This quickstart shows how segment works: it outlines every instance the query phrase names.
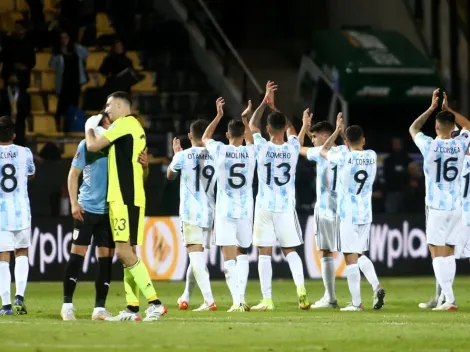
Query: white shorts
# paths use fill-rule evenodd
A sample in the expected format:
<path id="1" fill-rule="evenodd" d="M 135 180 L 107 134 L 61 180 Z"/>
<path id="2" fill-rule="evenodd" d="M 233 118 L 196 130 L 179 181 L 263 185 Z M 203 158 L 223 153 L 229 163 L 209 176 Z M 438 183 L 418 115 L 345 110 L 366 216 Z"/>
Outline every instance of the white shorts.
<path id="1" fill-rule="evenodd" d="M 314 216 L 314 232 L 318 251 L 319 250 L 327 250 L 331 252 L 337 252 L 337 244 L 339 233 L 339 228 L 340 220 L 338 216 L 333 217 L 333 218 L 322 215 L 315 211 Z"/>
<path id="2" fill-rule="evenodd" d="M 459 238 L 459 242 L 455 247 L 455 255 L 456 259 L 459 259 L 470 258 L 470 226 L 463 224 L 461 230 Z"/>
<path id="3" fill-rule="evenodd" d="M 0 252 L 8 252 L 12 251 L 16 249 L 22 249 L 29 248 L 31 244 L 31 228 L 26 228 L 26 229 L 15 231 L 0 231 Z"/>
<path id="4" fill-rule="evenodd" d="M 450 211 L 439 210 L 427 208 L 426 211 L 426 232 L 427 242 L 429 245 L 440 246 L 448 245 L 453 246 L 458 245 L 460 233 L 462 230 L 462 212 L 458 210 Z"/>
<path id="5" fill-rule="evenodd" d="M 253 235 L 253 219 L 243 219 L 221 218 L 216 218 L 215 225 L 215 244 L 218 246 L 238 246 L 242 248 L 247 248 L 251 246 Z"/>
<path id="6" fill-rule="evenodd" d="M 362 254 L 363 252 L 368 250 L 371 225 L 370 223 L 366 224 L 353 224 L 351 219 L 341 219 L 340 224 L 340 233 L 338 237 L 338 242 L 337 244 L 338 252 L 345 253 L 353 253 Z"/>
<path id="7" fill-rule="evenodd" d="M 196 225 L 191 224 L 183 222 L 182 221 L 181 228 L 183 241 L 185 246 L 198 244 L 203 245 L 204 248 L 209 249 L 211 245 L 212 229 L 210 228 L 203 228 Z"/>
<path id="8" fill-rule="evenodd" d="M 296 247 L 303 244 L 302 231 L 296 213 L 294 209 L 286 213 L 275 213 L 256 207 L 255 212 L 254 224 L 253 243 L 255 247 L 272 247 L 276 245 L 277 241 L 282 248 L 287 248 Z"/>

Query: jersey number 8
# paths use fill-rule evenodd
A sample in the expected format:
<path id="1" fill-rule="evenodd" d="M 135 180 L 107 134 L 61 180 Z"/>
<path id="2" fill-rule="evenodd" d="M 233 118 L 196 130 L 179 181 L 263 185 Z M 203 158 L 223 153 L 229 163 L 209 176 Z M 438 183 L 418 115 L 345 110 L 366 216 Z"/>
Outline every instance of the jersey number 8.
<path id="1" fill-rule="evenodd" d="M 6 164 L 1 168 L 0 173 L 0 187 L 2 191 L 6 193 L 10 193 L 14 191 L 17 187 L 18 183 L 16 176 L 15 178 L 16 170 L 13 164 Z"/>

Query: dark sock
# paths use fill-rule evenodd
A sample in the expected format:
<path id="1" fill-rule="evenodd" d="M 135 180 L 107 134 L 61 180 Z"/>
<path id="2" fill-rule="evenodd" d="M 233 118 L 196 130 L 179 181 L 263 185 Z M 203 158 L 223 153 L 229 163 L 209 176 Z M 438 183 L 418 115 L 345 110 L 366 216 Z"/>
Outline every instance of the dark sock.
<path id="1" fill-rule="evenodd" d="M 155 300 L 151 301 L 150 300 L 149 304 L 160 305 L 161 303 L 162 302 L 158 299 Z"/>
<path id="2" fill-rule="evenodd" d="M 108 293 L 111 279 L 112 261 L 112 257 L 104 257 L 98 259 L 99 265 L 98 271 L 95 282 L 96 297 L 95 300 L 95 307 L 105 307 L 106 300 Z"/>
<path id="3" fill-rule="evenodd" d="M 138 313 L 139 311 L 139 306 L 132 306 L 128 305 L 126 308 L 130 311 L 134 313 Z"/>
<path id="4" fill-rule="evenodd" d="M 16 295 L 15 298 L 16 299 L 21 300 L 19 301 L 24 301 L 24 297 L 20 295 Z"/>
<path id="5" fill-rule="evenodd" d="M 8 305 L 3 305 L 2 309 L 9 310 L 13 309 L 12 308 L 12 305 L 10 304 Z"/>
<path id="6" fill-rule="evenodd" d="M 71 254 L 70 259 L 66 266 L 64 279 L 63 283 L 64 297 L 64 303 L 72 303 L 73 296 L 76 286 L 80 271 L 83 265 L 84 257 L 76 254 Z"/>

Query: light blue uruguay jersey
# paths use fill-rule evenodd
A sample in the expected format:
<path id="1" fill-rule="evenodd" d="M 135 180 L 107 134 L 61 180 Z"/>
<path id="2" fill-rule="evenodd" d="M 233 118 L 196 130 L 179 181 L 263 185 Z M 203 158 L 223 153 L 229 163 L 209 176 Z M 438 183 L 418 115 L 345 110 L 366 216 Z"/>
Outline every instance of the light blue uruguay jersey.
<path id="1" fill-rule="evenodd" d="M 340 166 L 338 172 L 340 185 L 338 196 L 338 212 L 341 219 L 351 219 L 353 224 L 367 224 L 372 222 L 372 192 L 377 170 L 377 155 L 373 150 L 351 151 L 346 147 L 329 150 L 327 156 L 327 160 Z"/>
<path id="2" fill-rule="evenodd" d="M 212 228 L 213 224 L 215 203 L 214 196 L 214 187 L 216 182 L 214 157 L 203 147 L 192 147 L 175 154 L 169 167 L 174 172 L 181 172 L 180 187 L 180 205 L 179 209 L 181 220 L 186 223 L 198 226 L 202 228 Z"/>
<path id="3" fill-rule="evenodd" d="M 462 207 L 463 215 L 462 213 L 463 222 L 466 226 L 470 226 L 470 156 L 465 154 L 464 161 L 462 172 L 461 181 Z"/>
<path id="4" fill-rule="evenodd" d="M 441 139 L 437 137 L 436 139 L 426 136 L 421 132 L 417 134 L 414 140 L 423 156 L 423 166 L 425 178 L 426 190 L 426 206 L 432 209 L 451 211 L 460 209 L 461 205 L 461 176 L 464 159 L 470 140 L 470 132 L 463 129 L 458 137 L 451 139 Z"/>
<path id="5" fill-rule="evenodd" d="M 79 145 L 75 156 L 71 165 L 83 171 L 83 180 L 79 190 L 78 202 L 86 212 L 97 214 L 103 214 L 108 213 L 107 193 L 108 179 L 108 160 L 107 153 L 102 151 L 96 152 L 88 152 L 86 148 L 85 140 L 82 140 Z"/>
<path id="6" fill-rule="evenodd" d="M 281 145 L 277 145 L 265 139 L 258 133 L 253 135 L 258 155 L 257 158 L 258 165 L 257 169 L 259 186 L 256 201 L 256 206 L 264 210 L 272 212 L 289 212 L 295 209 L 296 202 L 295 187 L 295 182 L 296 168 L 300 149 L 300 145 L 297 136 L 290 136 L 287 142 Z"/>
<path id="7" fill-rule="evenodd" d="M 316 196 L 317 198 L 315 206 L 315 211 L 319 213 L 320 215 L 332 218 L 336 216 L 337 212 L 338 182 L 338 165 L 325 159 L 320 154 L 322 147 L 318 147 L 309 148 L 307 152 L 307 159 L 316 162 L 317 165 L 316 170 Z M 342 146 L 333 147 L 332 150 L 340 152 L 343 149 L 348 150 L 346 146 L 342 145 Z"/>
<path id="8" fill-rule="evenodd" d="M 0 231 L 17 231 L 25 229 L 31 226 L 31 215 L 29 198 L 28 193 L 28 176 L 35 175 L 35 167 L 32 154 L 29 148 L 22 147 L 12 144 L 10 145 L 0 145 Z"/>
<path id="9" fill-rule="evenodd" d="M 215 159 L 215 166 L 217 181 L 217 191 L 216 216 L 221 217 L 237 219 L 253 219 L 253 191 L 252 187 L 256 162 L 256 148 L 253 144 L 238 147 L 231 145 L 226 145 L 211 139 L 207 144 L 206 147 L 209 152 Z"/>

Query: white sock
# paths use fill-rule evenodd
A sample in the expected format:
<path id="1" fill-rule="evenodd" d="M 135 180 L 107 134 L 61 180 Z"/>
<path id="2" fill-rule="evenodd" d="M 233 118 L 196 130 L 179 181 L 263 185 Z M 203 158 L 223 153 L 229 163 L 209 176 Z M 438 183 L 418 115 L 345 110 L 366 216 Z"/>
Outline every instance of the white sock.
<path id="1" fill-rule="evenodd" d="M 455 257 L 456 256 L 452 255 L 451 256 L 445 257 L 446 262 L 445 271 L 446 278 L 449 283 L 450 287 L 452 290 L 452 295 L 453 293 L 453 283 L 455 278 L 456 272 L 456 262 Z M 455 296 L 453 301 L 445 301 L 450 303 L 454 303 L 455 299 Z"/>
<path id="2" fill-rule="evenodd" d="M 74 303 L 63 303 L 62 307 L 62 311 L 63 310 L 69 309 L 74 307 L 73 304 Z M 94 311 L 95 313 L 95 310 Z"/>
<path id="3" fill-rule="evenodd" d="M 335 273 L 336 275 L 334 261 L 332 257 L 322 257 L 321 260 L 321 265 L 322 277 L 325 289 L 325 296 L 328 300 L 328 302 L 332 302 L 336 301 L 335 288 Z"/>
<path id="4" fill-rule="evenodd" d="M 272 271 L 271 256 L 265 255 L 259 255 L 258 269 L 259 273 L 260 282 L 261 290 L 263 297 L 263 299 L 272 299 Z"/>
<path id="5" fill-rule="evenodd" d="M 10 266 L 9 262 L 4 261 L 0 261 L 0 293 L 2 301 L 3 306 L 7 305 L 11 305 L 11 279 Z"/>
<path id="6" fill-rule="evenodd" d="M 286 257 L 286 259 L 289 265 L 292 275 L 296 287 L 303 287 L 304 285 L 304 274 L 302 261 L 297 252 L 293 251 L 295 252 L 290 252 Z"/>
<path id="7" fill-rule="evenodd" d="M 24 297 L 27 284 L 28 277 L 29 271 L 29 262 L 27 256 L 20 256 L 16 257 L 15 264 L 15 268 L 14 273 L 15 277 L 16 295 Z"/>
<path id="8" fill-rule="evenodd" d="M 360 283 L 361 277 L 359 268 L 358 264 L 350 264 L 352 265 L 347 265 L 346 269 L 347 281 L 348 285 L 352 298 L 352 304 L 357 307 L 361 305 L 362 301 L 361 298 L 360 287 Z"/>
<path id="9" fill-rule="evenodd" d="M 100 311 L 106 309 L 103 307 L 95 307 L 93 311 L 93 314 L 100 312 Z M 73 305 L 72 306 L 73 308 Z"/>
<path id="10" fill-rule="evenodd" d="M 214 303 L 213 295 L 211 290 L 209 273 L 205 261 L 205 256 L 204 252 L 189 252 L 190 263 L 195 279 L 199 287 L 204 298 L 206 304 L 210 305 Z"/>
<path id="11" fill-rule="evenodd" d="M 233 305 L 238 306 L 240 305 L 240 297 L 238 285 L 238 280 L 237 269 L 235 260 L 229 260 L 224 262 L 224 267 L 226 282 L 232 296 L 233 301 Z"/>
<path id="12" fill-rule="evenodd" d="M 379 285 L 379 281 L 377 275 L 375 271 L 375 268 L 372 262 L 367 256 L 363 255 L 358 259 L 358 264 L 360 269 L 366 278 L 369 283 L 371 284 L 373 291 L 377 290 L 377 289 Z"/>
<path id="13" fill-rule="evenodd" d="M 455 300 L 453 293 L 450 277 L 450 275 L 446 275 L 447 270 L 446 269 L 446 265 L 448 265 L 448 261 L 443 257 L 437 257 L 433 259 L 433 266 L 436 278 L 440 285 L 443 293 L 445 297 L 446 302 L 453 303 Z"/>
<path id="14" fill-rule="evenodd" d="M 441 296 L 442 291 L 441 287 L 438 281 L 436 279 L 436 294 L 435 299 L 438 300 L 439 300 L 440 294 Z"/>
<path id="15" fill-rule="evenodd" d="M 240 302 L 245 302 L 245 296 L 248 278 L 249 272 L 249 263 L 248 256 L 246 255 L 239 255 L 238 257 L 237 255 L 237 260 L 236 264 L 238 280 L 238 287 L 240 295 Z"/>
<path id="16" fill-rule="evenodd" d="M 186 273 L 186 283 L 183 295 L 182 294 L 182 299 L 187 302 L 189 303 L 192 292 L 196 283 L 194 275 L 191 264 L 189 264 Z"/>

